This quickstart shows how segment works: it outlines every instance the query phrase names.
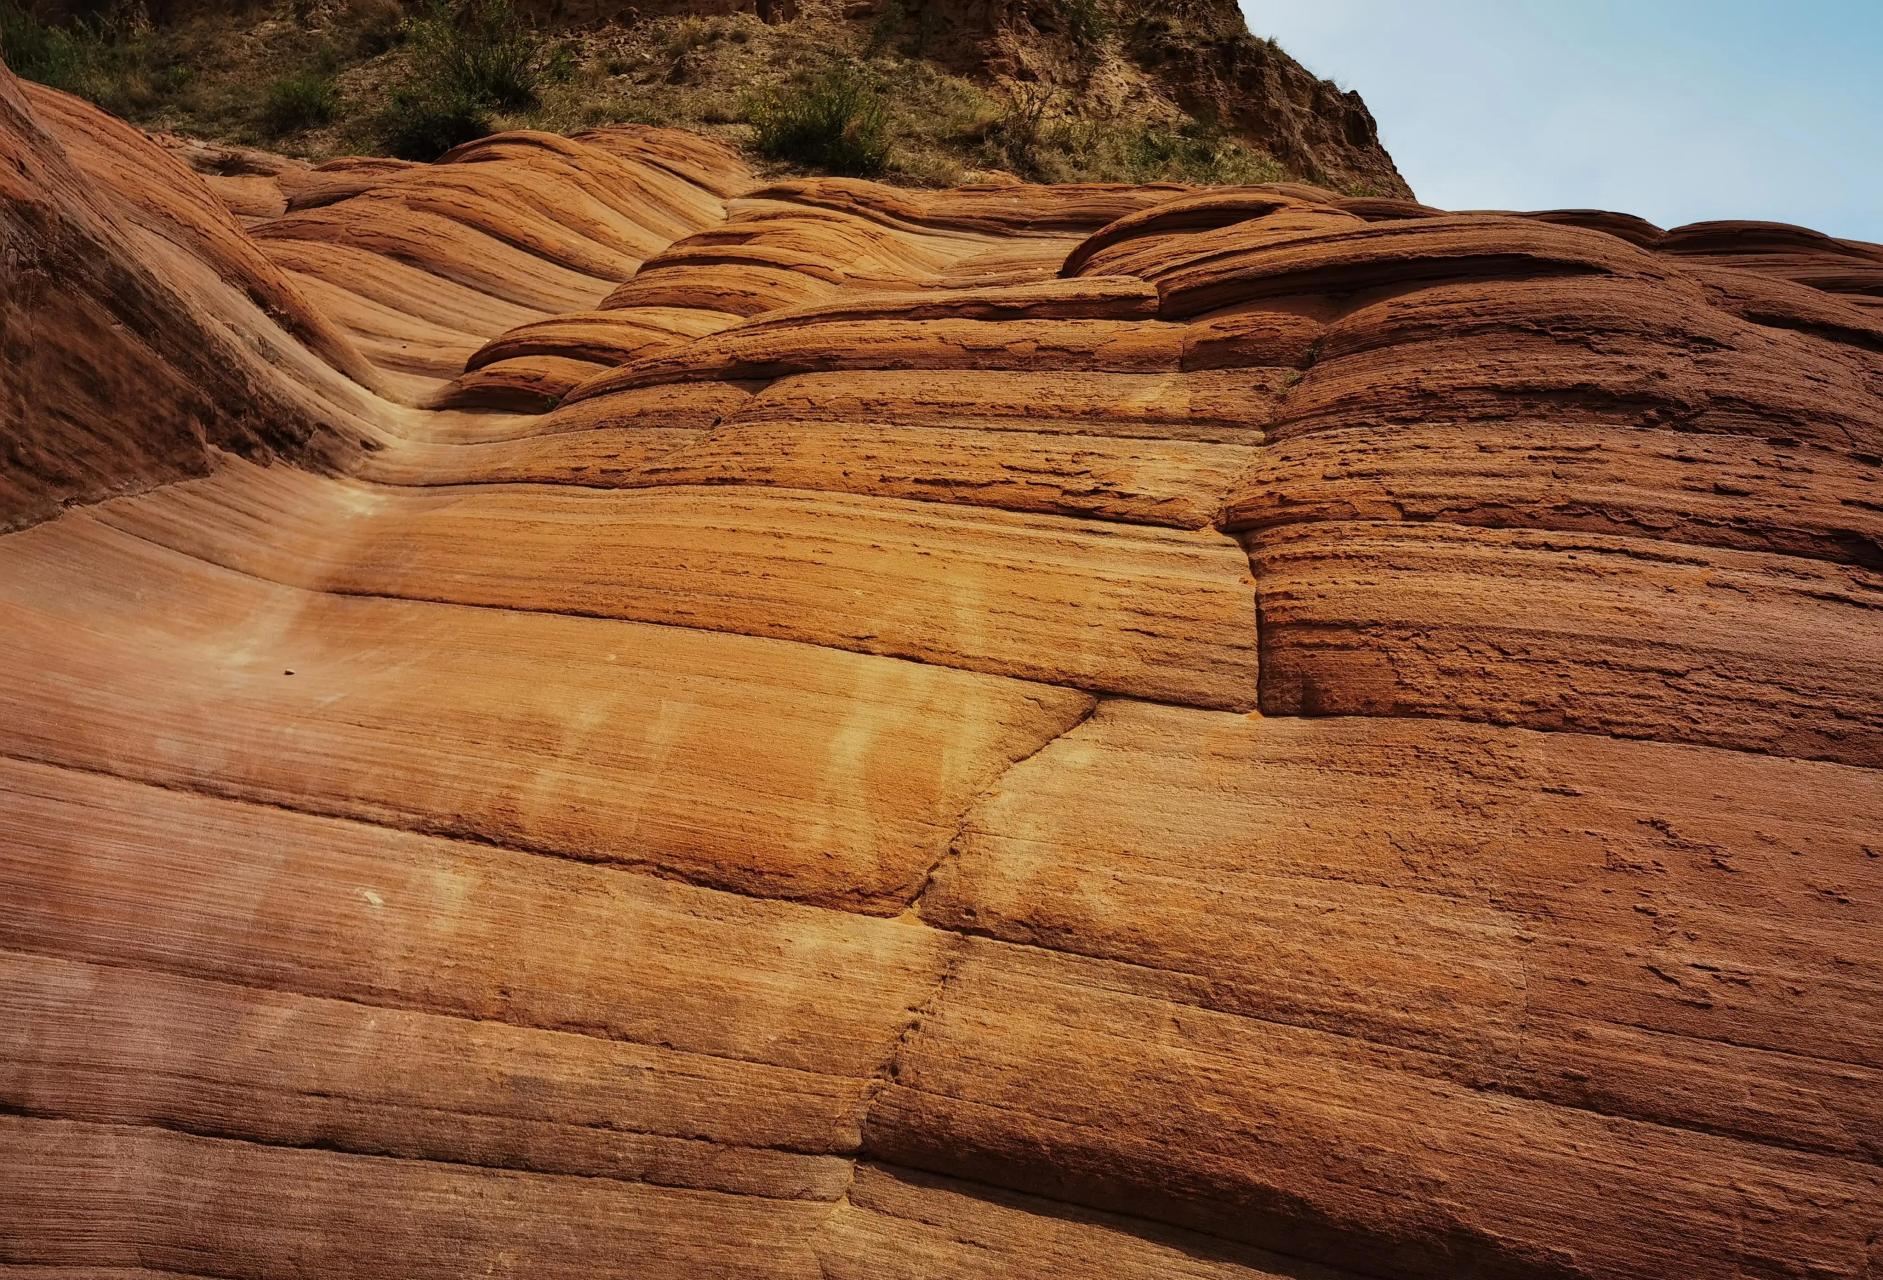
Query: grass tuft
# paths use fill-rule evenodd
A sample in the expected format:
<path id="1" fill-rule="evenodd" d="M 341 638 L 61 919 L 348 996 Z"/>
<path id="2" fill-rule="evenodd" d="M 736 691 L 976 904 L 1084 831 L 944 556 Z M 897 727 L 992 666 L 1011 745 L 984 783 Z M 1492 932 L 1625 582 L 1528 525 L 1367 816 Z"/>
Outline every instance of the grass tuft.
<path id="1" fill-rule="evenodd" d="M 1075 48 L 1086 54 L 1094 53 L 1112 32 L 1112 21 L 1100 0 L 1056 0 L 1054 7 L 1068 37 Z"/>
<path id="2" fill-rule="evenodd" d="M 1007 87 L 1005 102 L 983 129 L 981 139 L 984 152 L 991 163 L 1031 178 L 1045 178 L 1047 154 L 1055 137 L 1063 130 L 1053 123 L 1059 108 L 1059 95 L 1052 87 L 1036 81 L 1015 81 Z"/>
<path id="3" fill-rule="evenodd" d="M 553 51 L 547 42 L 515 11 L 509 0 L 433 0 L 426 12 L 410 29 L 414 77 L 440 96 L 505 108 L 522 108 L 535 104 Z"/>
<path id="4" fill-rule="evenodd" d="M 332 123 L 338 113 L 340 98 L 337 82 L 331 74 L 314 68 L 275 80 L 264 90 L 260 116 L 262 128 L 277 137 Z"/>
<path id="5" fill-rule="evenodd" d="M 509 0 L 433 0 L 423 15 L 407 28 L 410 59 L 407 81 L 396 89 L 380 121 L 380 141 L 390 153 L 403 158 L 429 160 L 459 144 L 488 134 L 492 129 L 491 110 L 535 107 L 546 82 L 571 75 L 574 61 L 566 48 L 546 40 L 516 12 Z"/>
<path id="6" fill-rule="evenodd" d="M 836 63 L 799 82 L 785 85 L 757 98 L 747 107 L 747 118 L 756 130 L 755 146 L 764 156 L 827 172 L 856 176 L 873 176 L 886 170 L 890 150 L 889 110 L 880 92 L 860 70 L 846 63 Z"/>
<path id="7" fill-rule="evenodd" d="M 143 4 L 137 0 L 118 0 L 90 18 L 75 19 L 63 24 L 47 23 L 16 0 L 0 0 L 0 52 L 17 75 L 88 99 L 120 116 L 136 116 L 182 85 L 188 74 L 185 68 L 162 66 Z"/>
<path id="8" fill-rule="evenodd" d="M 456 146 L 490 134 L 493 123 L 485 107 L 458 93 L 407 87 L 395 91 L 388 108 L 381 118 L 379 139 L 388 154 L 404 159 L 430 161 Z"/>
<path id="9" fill-rule="evenodd" d="M 1154 125 L 1127 132 L 1116 140 L 1117 169 L 1126 180 L 1138 182 L 1173 181 L 1204 185 L 1257 185 L 1287 180 L 1289 173 L 1274 159 L 1239 142 L 1219 130 L 1195 121 L 1186 121 L 1179 125 Z"/>
<path id="10" fill-rule="evenodd" d="M 981 142 L 988 160 L 1033 180 L 1049 182 L 1095 181 L 1176 182 L 1203 186 L 1256 185 L 1287 180 L 1291 174 L 1272 157 L 1237 140 L 1219 128 L 1191 119 L 1170 123 L 1076 119 L 1060 114 L 1057 95 L 1039 85 L 1013 85 L 1003 113 L 995 119 Z"/>
<path id="11" fill-rule="evenodd" d="M 81 41 L 76 30 L 51 26 L 12 0 L 0 0 L 0 52 L 11 69 L 21 77 L 74 93 L 85 62 Z"/>

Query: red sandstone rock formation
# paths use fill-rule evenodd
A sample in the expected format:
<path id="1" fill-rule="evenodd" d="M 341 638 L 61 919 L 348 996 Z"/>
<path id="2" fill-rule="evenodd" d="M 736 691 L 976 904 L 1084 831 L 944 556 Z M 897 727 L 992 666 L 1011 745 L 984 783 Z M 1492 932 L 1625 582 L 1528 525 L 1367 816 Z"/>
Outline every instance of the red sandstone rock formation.
<path id="1" fill-rule="evenodd" d="M 428 166 L 184 163 L 84 107 L 0 75 L 5 343 L 0 642 L 0 1268 L 20 1275 L 369 1276 L 1864 1277 L 1883 1262 L 1883 249 L 1770 226 L 1655 227 L 1606 213 L 1459 214 L 1314 189 L 1004 188 L 916 194 L 845 180 L 762 185 L 715 145 L 661 130 L 494 137 Z"/>

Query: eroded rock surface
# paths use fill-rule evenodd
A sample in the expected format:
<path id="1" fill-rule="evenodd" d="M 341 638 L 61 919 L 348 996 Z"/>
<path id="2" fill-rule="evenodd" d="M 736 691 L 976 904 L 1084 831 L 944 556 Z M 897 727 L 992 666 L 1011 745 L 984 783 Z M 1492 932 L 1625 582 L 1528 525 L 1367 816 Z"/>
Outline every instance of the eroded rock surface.
<path id="1" fill-rule="evenodd" d="M 1864 1277 L 1883 1261 L 1883 249 L 1765 225 L 1660 229 L 1612 213 L 1457 214 L 1309 188 L 1011 187 L 916 193 L 838 179 L 763 184 L 716 144 L 656 129 L 488 138 L 430 165 L 205 163 L 0 74 L 6 352 L 0 570 L 0 1269 L 24 1275 L 369 1276 Z"/>

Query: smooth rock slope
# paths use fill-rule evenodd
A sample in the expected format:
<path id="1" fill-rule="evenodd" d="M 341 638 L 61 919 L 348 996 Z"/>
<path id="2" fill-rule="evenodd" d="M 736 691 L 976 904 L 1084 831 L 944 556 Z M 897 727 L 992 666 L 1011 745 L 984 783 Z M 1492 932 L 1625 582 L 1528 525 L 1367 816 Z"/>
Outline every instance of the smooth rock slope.
<path id="1" fill-rule="evenodd" d="M 0 1266 L 7 1275 L 851 1277 L 1870 1277 L 1883 1259 L 1883 248 L 1746 223 L 1663 230 L 1612 213 L 1455 213 L 1312 188 L 996 187 L 918 193 L 840 179 L 764 183 L 715 143 L 663 130 L 498 135 L 423 167 L 361 162 L 212 181 L 93 109 L 0 73 L 0 427 Z"/>

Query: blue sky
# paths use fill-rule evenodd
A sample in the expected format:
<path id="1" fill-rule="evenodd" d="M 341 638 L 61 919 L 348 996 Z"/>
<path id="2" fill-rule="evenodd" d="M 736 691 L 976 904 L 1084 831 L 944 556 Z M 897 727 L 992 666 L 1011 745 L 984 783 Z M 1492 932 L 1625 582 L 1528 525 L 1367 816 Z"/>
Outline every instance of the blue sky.
<path id="1" fill-rule="evenodd" d="M 1883 0 L 1320 0 L 1241 0 L 1252 32 L 1271 37 L 1317 74 L 1361 93 L 1379 122 L 1383 141 L 1421 200 L 1449 209 L 1599 207 L 1631 212 L 1666 227 L 1712 218 L 1753 218 L 1799 223 L 1836 235 L 1883 242 Z"/>

